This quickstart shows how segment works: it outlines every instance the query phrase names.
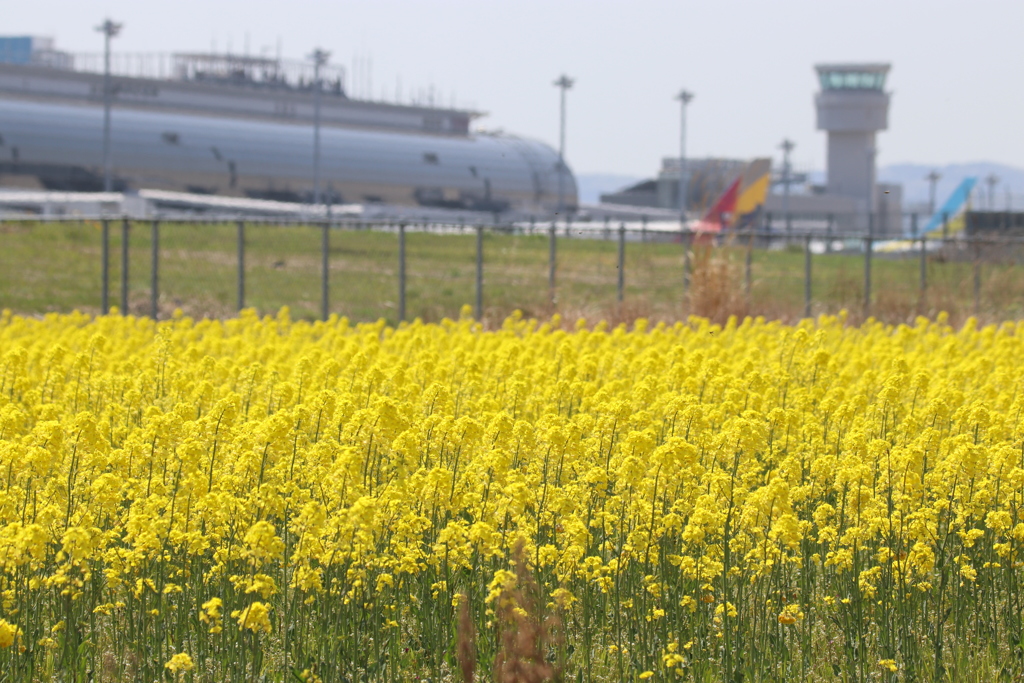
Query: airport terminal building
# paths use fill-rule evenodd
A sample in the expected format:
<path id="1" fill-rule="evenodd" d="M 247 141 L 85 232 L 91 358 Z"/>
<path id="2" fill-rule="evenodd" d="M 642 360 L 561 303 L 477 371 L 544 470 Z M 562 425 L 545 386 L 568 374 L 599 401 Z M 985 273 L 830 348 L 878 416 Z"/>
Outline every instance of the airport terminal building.
<path id="1" fill-rule="evenodd" d="M 117 62 L 111 79 L 112 117 L 110 140 L 112 189 L 130 193 L 146 189 L 291 202 L 310 202 L 314 193 L 314 124 L 317 96 L 312 65 L 271 58 L 217 54 L 140 55 L 138 63 Z M 461 109 L 360 100 L 347 96 L 342 68 L 323 67 L 319 99 L 322 197 L 331 204 L 373 204 L 547 216 L 559 209 L 559 175 L 563 178 L 561 205 L 572 211 L 578 205 L 575 178 L 550 145 L 509 134 L 472 132 L 470 123 L 481 114 Z M 103 190 L 104 75 L 101 63 L 55 50 L 51 40 L 0 37 L 0 186 L 88 193 Z"/>

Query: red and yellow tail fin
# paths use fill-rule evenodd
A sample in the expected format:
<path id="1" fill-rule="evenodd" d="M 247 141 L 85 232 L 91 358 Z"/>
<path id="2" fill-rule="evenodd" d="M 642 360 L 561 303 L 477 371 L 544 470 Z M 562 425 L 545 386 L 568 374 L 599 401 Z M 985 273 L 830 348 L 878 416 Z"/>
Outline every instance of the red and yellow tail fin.
<path id="1" fill-rule="evenodd" d="M 754 220 L 762 211 L 770 186 L 771 159 L 767 158 L 760 158 L 752 161 L 743 174 L 742 188 L 736 203 L 730 227 L 734 228 L 743 228 L 752 227 Z"/>
<path id="2" fill-rule="evenodd" d="M 742 179 L 742 175 L 734 180 L 706 214 L 697 224 L 696 229 L 705 232 L 718 232 L 730 224 L 736 206 Z"/>
<path id="3" fill-rule="evenodd" d="M 694 229 L 703 232 L 718 232 L 727 228 L 742 228 L 751 226 L 763 207 L 769 190 L 771 162 L 770 158 L 759 158 L 751 162 L 727 188 L 701 220 L 695 224 Z"/>

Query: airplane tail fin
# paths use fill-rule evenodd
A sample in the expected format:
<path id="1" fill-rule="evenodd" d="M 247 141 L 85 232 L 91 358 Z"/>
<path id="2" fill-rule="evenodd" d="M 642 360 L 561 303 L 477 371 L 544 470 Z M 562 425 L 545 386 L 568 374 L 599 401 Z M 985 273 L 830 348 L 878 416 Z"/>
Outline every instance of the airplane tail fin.
<path id="1" fill-rule="evenodd" d="M 742 177 L 742 176 L 735 179 L 727 188 L 705 215 L 697 224 L 696 229 L 703 232 L 718 232 L 727 226 L 735 209 Z"/>
<path id="2" fill-rule="evenodd" d="M 964 229 L 964 218 L 963 213 L 969 201 L 971 192 L 977 182 L 977 177 L 968 177 L 963 179 L 946 201 L 935 213 L 920 233 L 926 234 L 940 230 L 945 226 L 948 231 L 952 233 Z"/>
<path id="3" fill-rule="evenodd" d="M 702 232 L 719 232 L 727 228 L 747 227 L 755 222 L 763 207 L 768 192 L 770 177 L 770 158 L 754 159 L 736 178 L 716 201 L 702 219 L 695 223 L 695 229 Z"/>
<path id="4" fill-rule="evenodd" d="M 768 158 L 754 159 L 743 174 L 742 188 L 737 200 L 732 220 L 730 227 L 734 229 L 746 229 L 755 227 L 758 219 L 762 213 L 770 185 L 771 160 Z"/>

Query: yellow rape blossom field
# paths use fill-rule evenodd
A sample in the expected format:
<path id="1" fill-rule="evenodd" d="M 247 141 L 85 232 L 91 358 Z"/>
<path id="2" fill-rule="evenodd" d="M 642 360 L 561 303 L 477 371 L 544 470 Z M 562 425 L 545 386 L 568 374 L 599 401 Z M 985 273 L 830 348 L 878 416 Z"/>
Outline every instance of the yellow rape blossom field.
<path id="1" fill-rule="evenodd" d="M 1024 324 L 951 329 L 942 318 L 897 327 L 825 317 L 793 326 L 750 319 L 719 326 L 694 317 L 673 326 L 637 321 L 631 328 L 510 318 L 491 331 L 468 319 L 403 325 L 291 322 L 285 309 L 276 317 L 206 321 L 52 315 L 37 319 L 0 315 L 0 681 L 456 681 L 493 679 L 513 621 L 531 638 L 536 661 L 519 663 L 564 681 L 1013 680 L 1021 675 L 1024 638 Z"/>

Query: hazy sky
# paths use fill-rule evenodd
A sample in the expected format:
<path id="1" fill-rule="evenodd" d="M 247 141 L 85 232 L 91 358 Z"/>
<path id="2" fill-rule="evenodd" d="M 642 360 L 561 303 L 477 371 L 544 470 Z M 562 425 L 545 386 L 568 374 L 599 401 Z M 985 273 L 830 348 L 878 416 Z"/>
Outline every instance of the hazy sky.
<path id="1" fill-rule="evenodd" d="M 689 110 L 688 155 L 742 157 L 777 154 L 777 144 L 786 136 L 798 142 L 793 161 L 801 168 L 824 168 L 824 134 L 814 130 L 813 94 L 817 88 L 812 65 L 821 61 L 889 61 L 893 66 L 887 87 L 893 92 L 889 130 L 879 137 L 879 165 L 906 162 L 937 164 L 986 160 L 1024 166 L 1024 42 L 1020 38 L 1024 9 L 1023 0 L 928 1 L 748 0 L 681 1 L 531 0 L 246 0 L 0 0 L 0 33 L 54 36 L 60 49 L 99 52 L 102 39 L 92 28 L 107 16 L 126 24 L 115 51 L 149 52 L 209 49 L 276 53 L 279 40 L 285 57 L 302 58 L 318 45 L 333 52 L 332 60 L 351 69 L 355 57 L 372 66 L 373 97 L 393 99 L 400 78 L 404 97 L 433 85 L 447 105 L 453 98 L 489 113 L 478 125 L 558 143 L 558 93 L 551 83 L 562 71 L 578 80 L 569 95 L 567 159 L 576 171 L 652 175 L 663 157 L 678 154 L 680 106 L 672 98 L 683 86 L 697 95 Z"/>

